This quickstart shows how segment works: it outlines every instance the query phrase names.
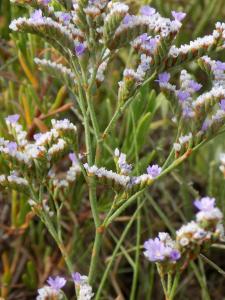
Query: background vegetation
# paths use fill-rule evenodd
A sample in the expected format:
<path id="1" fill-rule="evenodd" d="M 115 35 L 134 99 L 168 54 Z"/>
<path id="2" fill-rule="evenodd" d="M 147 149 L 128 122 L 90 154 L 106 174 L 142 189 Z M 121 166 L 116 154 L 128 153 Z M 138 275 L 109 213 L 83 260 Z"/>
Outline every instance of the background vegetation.
<path id="1" fill-rule="evenodd" d="M 118 218 L 104 236 L 104 244 L 95 285 L 98 286 L 105 275 L 106 282 L 103 287 L 102 299 L 163 299 L 159 280 L 155 271 L 155 266 L 144 259 L 142 254 L 139 260 L 135 260 L 136 247 L 145 240 L 159 231 L 168 231 L 172 233 L 184 222 L 191 219 L 194 213 L 191 201 L 199 195 L 207 195 L 215 197 L 220 207 L 225 214 L 225 181 L 219 169 L 218 157 L 220 153 L 225 151 L 224 135 L 221 135 L 191 157 L 186 163 L 148 191 L 138 201 L 145 201 L 137 218 L 132 218 L 137 208 L 136 204 L 129 208 L 123 216 Z M 28 13 L 26 9 L 12 5 L 8 0 L 0 0 L 0 134 L 7 137 L 7 132 L 3 120 L 8 114 L 19 113 L 22 117 L 22 123 L 29 133 L 29 138 L 33 139 L 33 133 L 46 131 L 49 127 L 51 118 L 68 118 L 77 125 L 81 141 L 83 136 L 79 126 L 79 113 L 71 104 L 75 102 L 68 90 L 58 81 L 39 71 L 33 61 L 34 57 L 53 57 L 57 61 L 57 53 L 36 36 L 11 33 L 8 28 L 12 19 Z M 43 284 L 49 275 L 60 274 L 67 275 L 65 266 L 55 244 L 40 221 L 32 215 L 26 198 L 16 192 L 0 191 L 0 265 L 1 283 L 0 294 L 3 299 L 34 299 L 37 288 Z M 154 162 L 162 164 L 167 156 L 175 133 L 171 120 L 173 116 L 169 110 L 167 99 L 158 91 L 155 83 L 151 86 L 142 89 L 140 98 L 131 105 L 110 135 L 108 147 L 104 152 L 104 166 L 113 166 L 112 149 L 119 147 L 128 157 L 128 162 L 134 162 L 137 171 Z M 93 226 L 87 192 L 83 184 L 83 179 L 80 179 L 67 198 L 62 221 L 67 248 L 77 270 L 84 274 L 87 274 L 93 240 Z M 197 37 L 211 32 L 216 21 L 225 21 L 224 0 L 179 0 L 131 1 L 127 0 L 135 12 L 142 4 L 151 4 L 164 16 L 169 16 L 172 10 L 181 10 L 188 13 L 176 44 L 184 43 Z M 202 258 L 189 266 L 178 290 L 177 299 L 183 300 L 190 299 L 218 300 L 225 299 L 225 274 L 224 245 L 215 245 L 210 251 L 210 262 Z M 105 82 L 94 100 L 101 127 L 104 128 L 110 120 L 111 113 L 115 108 L 115 90 L 120 79 L 122 67 L 130 63 L 128 50 L 121 50 L 110 67 Z M 112 192 L 101 186 L 98 191 L 99 204 L 103 216 Z M 186 66 L 207 89 L 206 77 L 196 64 Z M 4 171 L 7 161 L 0 161 L 0 174 Z M 132 281 L 137 287 L 137 296 L 133 295 Z M 225 62 L 225 52 L 219 54 L 221 60 Z M 65 168 L 67 161 L 62 161 L 61 170 Z M 139 263 L 139 274 L 133 271 Z M 137 280 L 132 279 L 137 275 Z"/>

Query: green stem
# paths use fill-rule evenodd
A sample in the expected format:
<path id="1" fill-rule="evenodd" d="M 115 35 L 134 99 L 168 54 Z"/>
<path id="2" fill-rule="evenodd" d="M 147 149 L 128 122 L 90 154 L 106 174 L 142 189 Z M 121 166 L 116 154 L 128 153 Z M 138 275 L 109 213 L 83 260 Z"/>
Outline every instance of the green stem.
<path id="1" fill-rule="evenodd" d="M 169 295 L 170 295 L 172 287 L 173 282 L 172 281 L 172 275 L 169 271 L 168 275 L 167 286 L 167 291 Z"/>
<path id="2" fill-rule="evenodd" d="M 170 291 L 168 300 L 173 300 L 176 292 L 180 277 L 180 272 L 177 272 L 175 276 L 175 279 L 174 279 L 171 291 Z"/>
<path id="3" fill-rule="evenodd" d="M 166 300 L 170 300 L 168 297 L 167 287 L 166 284 L 165 280 L 164 276 L 165 277 L 160 268 L 160 264 L 156 263 L 157 269 L 160 279 L 163 289 L 164 294 L 166 298 Z"/>
<path id="4" fill-rule="evenodd" d="M 94 281 L 96 274 L 95 275 L 98 260 L 101 246 L 103 237 L 103 232 L 100 232 L 96 231 L 94 245 L 92 251 L 92 255 L 90 265 L 88 278 L 89 280 L 89 284 L 92 285 Z"/>
<path id="5" fill-rule="evenodd" d="M 106 217 L 106 218 L 104 222 L 105 228 L 129 206 L 135 201 L 137 197 L 143 194 L 146 188 L 144 188 L 133 195 L 128 199 L 126 200 L 124 204 L 123 204 L 110 216 Z M 169 172 L 178 166 L 185 160 L 189 157 L 190 153 L 188 150 L 186 153 L 177 159 L 167 168 L 157 177 L 156 181 L 164 176 Z M 154 183 L 154 181 L 152 181 L 151 184 L 148 185 L 148 187 Z"/>
<path id="6" fill-rule="evenodd" d="M 126 226 L 126 228 L 124 229 L 119 241 L 117 243 L 113 253 L 111 257 L 110 261 L 107 266 L 103 275 L 101 281 L 99 285 L 98 290 L 95 297 L 95 300 L 99 300 L 102 291 L 106 280 L 111 267 L 122 244 L 130 228 L 136 217 L 138 212 L 143 205 L 143 203 L 141 203 L 141 204 L 133 215 L 130 220 Z"/>
<path id="7" fill-rule="evenodd" d="M 136 298 L 136 294 L 137 286 L 139 271 L 139 259 L 140 253 L 141 233 L 141 211 L 140 209 L 137 215 L 136 228 L 136 242 L 135 261 L 135 267 L 133 273 L 133 278 L 131 292 L 130 300 L 135 300 Z M 137 138 L 137 134 L 135 120 L 135 116 L 133 110 L 132 113 L 132 120 L 134 131 L 135 154 L 136 159 L 137 171 L 139 174 L 138 162 L 139 164 L 138 147 Z M 140 205 L 140 200 L 138 197 L 137 202 L 137 209 Z"/>

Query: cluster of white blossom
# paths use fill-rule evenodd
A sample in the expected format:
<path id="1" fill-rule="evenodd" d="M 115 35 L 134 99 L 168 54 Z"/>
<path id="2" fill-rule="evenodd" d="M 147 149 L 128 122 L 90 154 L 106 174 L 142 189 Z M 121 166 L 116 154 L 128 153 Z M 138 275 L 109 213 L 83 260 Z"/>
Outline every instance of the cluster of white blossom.
<path id="1" fill-rule="evenodd" d="M 183 225 L 176 232 L 175 240 L 172 240 L 168 233 L 160 232 L 157 238 L 147 240 L 144 244 L 145 249 L 144 254 L 150 261 L 159 263 L 164 273 L 178 271 L 182 271 L 188 264 L 190 260 L 197 258 L 204 245 L 210 246 L 216 241 L 224 241 L 224 229 L 222 221 L 223 217 L 222 213 L 218 207 L 215 207 L 215 198 L 204 197 L 195 201 L 194 204 L 198 211 L 196 215 L 196 221 L 192 221 L 187 224 Z"/>
<path id="2" fill-rule="evenodd" d="M 157 176 L 159 176 L 162 170 L 158 165 L 152 165 L 147 168 L 147 173 L 137 176 L 131 176 L 130 174 L 132 170 L 132 165 L 128 164 L 126 160 L 126 155 L 118 150 L 120 149 L 116 149 L 114 155 L 115 160 L 118 171 L 116 172 L 107 169 L 103 167 L 99 168 L 96 165 L 90 166 L 87 163 L 83 165 L 90 177 L 94 175 L 101 180 L 106 183 L 110 183 L 114 185 L 119 188 L 120 187 L 124 188 L 128 190 L 142 188 L 146 185 L 150 185 Z"/>
<path id="3" fill-rule="evenodd" d="M 76 127 L 69 120 L 65 119 L 60 121 L 52 119 L 52 126 L 51 130 L 45 133 L 39 133 L 34 135 L 35 142 L 31 142 L 26 138 L 27 134 L 22 128 L 22 126 L 18 123 L 19 115 L 11 115 L 6 118 L 6 123 L 10 133 L 13 137 L 15 141 L 9 141 L 2 138 L 0 140 L 0 154 L 9 161 L 9 175 L 4 174 L 0 176 L 0 184 L 3 186 L 16 186 L 17 189 L 27 192 L 29 185 L 29 180 L 32 182 L 37 176 L 38 180 L 41 180 L 39 171 L 40 172 L 47 175 L 49 171 L 63 154 L 67 154 L 74 146 L 77 131 Z M 57 187 L 64 186 L 68 187 L 70 182 L 71 183 L 76 180 L 76 176 L 80 171 L 79 162 L 74 153 L 70 153 L 69 157 L 72 162 L 72 165 L 66 173 L 64 180 L 58 180 L 57 176 L 54 175 L 53 186 Z"/>
<path id="4" fill-rule="evenodd" d="M 43 288 L 38 289 L 38 294 L 36 298 L 36 300 L 43 300 L 52 299 L 59 300 L 63 300 L 64 297 L 62 293 L 61 292 L 61 291 L 56 290 L 49 286 L 46 285 L 42 287 Z"/>
<path id="5" fill-rule="evenodd" d="M 223 216 L 221 210 L 217 207 L 215 207 L 215 198 L 206 197 L 195 201 L 194 204 L 198 211 L 196 215 L 196 221 L 192 221 L 187 224 L 182 226 L 176 233 L 176 239 L 181 249 L 193 248 L 196 245 L 200 245 L 206 242 L 211 242 L 217 239 L 220 240 L 224 240 L 224 229 L 222 224 Z"/>
<path id="6" fill-rule="evenodd" d="M 53 69 L 56 73 L 62 74 L 67 76 L 71 78 L 69 79 L 75 80 L 75 78 L 74 74 L 71 69 L 59 63 L 53 62 L 49 60 L 45 59 L 43 59 L 35 58 L 34 61 L 36 64 L 42 67 L 45 67 Z"/>

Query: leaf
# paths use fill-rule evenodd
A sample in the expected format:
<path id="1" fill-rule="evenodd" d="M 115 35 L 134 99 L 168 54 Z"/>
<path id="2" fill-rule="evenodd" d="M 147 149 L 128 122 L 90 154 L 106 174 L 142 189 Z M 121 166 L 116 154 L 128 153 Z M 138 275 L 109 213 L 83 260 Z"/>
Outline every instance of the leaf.
<path id="1" fill-rule="evenodd" d="M 152 115 L 149 111 L 148 113 L 143 116 L 139 121 L 137 127 L 137 135 L 136 139 L 137 141 L 138 151 L 140 151 L 140 150 L 146 142 L 146 139 L 149 131 L 149 127 Z"/>

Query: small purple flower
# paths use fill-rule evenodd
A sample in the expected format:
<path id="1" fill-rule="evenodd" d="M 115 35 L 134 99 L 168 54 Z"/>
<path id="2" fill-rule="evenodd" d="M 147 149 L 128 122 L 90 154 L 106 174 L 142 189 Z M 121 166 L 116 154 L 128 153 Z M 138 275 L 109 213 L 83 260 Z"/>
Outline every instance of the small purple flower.
<path id="1" fill-rule="evenodd" d="M 50 0 L 41 0 L 41 2 L 43 5 L 47 5 L 52 1 Z"/>
<path id="2" fill-rule="evenodd" d="M 140 11 L 141 15 L 146 16 L 150 16 L 154 15 L 156 11 L 153 7 L 149 6 L 145 6 L 141 7 Z"/>
<path id="3" fill-rule="evenodd" d="M 69 158 L 73 164 L 77 164 L 76 163 L 78 164 L 79 163 L 76 155 L 74 152 L 70 152 L 72 153 L 69 153 Z"/>
<path id="4" fill-rule="evenodd" d="M 43 18 L 41 9 L 37 9 L 39 10 L 35 10 L 31 15 L 30 19 L 35 22 L 38 22 L 43 21 Z"/>
<path id="5" fill-rule="evenodd" d="M 193 80 L 192 79 L 189 83 L 189 87 L 195 91 L 195 92 L 199 91 L 202 87 L 202 84 L 200 84 L 197 82 Z"/>
<path id="6" fill-rule="evenodd" d="M 225 63 L 220 61 L 216 61 L 215 70 L 224 71 L 225 71 Z"/>
<path id="7" fill-rule="evenodd" d="M 203 211 L 207 211 L 205 212 L 212 210 L 214 208 L 215 204 L 215 198 L 205 197 L 201 198 L 200 200 L 196 200 L 194 201 L 194 205 L 198 210 Z"/>
<path id="8" fill-rule="evenodd" d="M 15 115 L 10 115 L 4 119 L 6 120 L 6 121 L 12 124 L 14 124 L 19 120 L 20 116 L 17 114 L 13 114 Z"/>
<path id="9" fill-rule="evenodd" d="M 180 259 L 181 255 L 181 254 L 178 250 L 174 249 L 172 249 L 170 253 L 170 258 L 172 261 L 176 261 Z"/>
<path id="10" fill-rule="evenodd" d="M 134 16 L 132 15 L 127 14 L 124 18 L 123 20 L 123 24 L 127 25 L 133 22 Z"/>
<path id="11" fill-rule="evenodd" d="M 144 247 L 146 251 L 144 251 L 144 254 L 150 261 L 154 262 L 159 261 L 163 261 L 165 258 L 167 248 L 165 246 L 163 242 L 158 239 L 160 238 L 156 238 L 154 239 L 150 239 L 144 243 Z"/>
<path id="12" fill-rule="evenodd" d="M 153 38 L 152 38 L 150 39 L 148 40 L 150 41 L 147 41 L 148 46 L 150 47 L 152 51 L 154 51 L 157 45 L 157 39 Z"/>
<path id="13" fill-rule="evenodd" d="M 17 143 L 15 142 L 10 142 L 7 144 L 7 148 L 9 152 L 10 153 L 14 153 L 17 149 Z"/>
<path id="14" fill-rule="evenodd" d="M 35 141 L 39 140 L 43 134 L 41 133 L 36 133 L 38 134 L 34 134 L 33 137 Z"/>
<path id="15" fill-rule="evenodd" d="M 179 90 L 177 94 L 178 97 L 180 102 L 184 102 L 186 100 L 190 97 L 190 93 L 186 91 Z"/>
<path id="16" fill-rule="evenodd" d="M 220 106 L 221 110 L 225 111 L 225 99 L 221 99 L 221 103 L 220 101 L 219 106 Z"/>
<path id="17" fill-rule="evenodd" d="M 47 282 L 51 288 L 57 291 L 58 291 L 63 287 L 65 286 L 66 282 L 65 278 L 58 276 L 54 277 L 56 278 L 50 277 L 48 278 Z"/>
<path id="18" fill-rule="evenodd" d="M 205 132 L 207 131 L 210 126 L 212 122 L 213 121 L 207 119 L 203 122 L 201 130 Z"/>
<path id="19" fill-rule="evenodd" d="M 158 80 L 155 80 L 159 82 L 159 84 L 165 84 L 169 82 L 170 78 L 170 74 L 167 72 L 162 72 L 164 73 L 160 73 L 158 76 Z"/>
<path id="20" fill-rule="evenodd" d="M 186 13 L 182 12 L 180 12 L 172 11 L 172 15 L 174 18 L 176 20 L 180 22 L 186 17 Z"/>
<path id="21" fill-rule="evenodd" d="M 158 176 L 159 176 L 160 172 L 161 174 L 162 168 L 157 165 L 151 165 L 153 166 L 149 166 L 147 169 L 147 173 L 154 178 Z"/>
<path id="22" fill-rule="evenodd" d="M 150 40 L 150 38 L 147 33 L 145 33 L 139 36 L 139 37 L 142 43 L 144 43 Z"/>
<path id="23" fill-rule="evenodd" d="M 72 274 L 72 278 L 74 282 L 74 283 L 79 284 L 81 281 L 81 274 L 79 272 L 75 272 L 73 273 Z"/>
<path id="24" fill-rule="evenodd" d="M 71 17 L 72 19 L 71 14 L 63 12 L 60 14 L 60 18 L 64 21 L 62 22 L 68 23 L 71 19 Z"/>
<path id="25" fill-rule="evenodd" d="M 75 47 L 75 51 L 77 56 L 79 57 L 83 55 L 86 49 L 85 45 L 82 43 L 78 43 Z"/>
<path id="26" fill-rule="evenodd" d="M 190 106 L 186 105 L 187 106 L 184 106 L 182 111 L 183 115 L 183 117 L 188 118 L 192 118 L 194 116 L 194 112 L 192 108 Z"/>

